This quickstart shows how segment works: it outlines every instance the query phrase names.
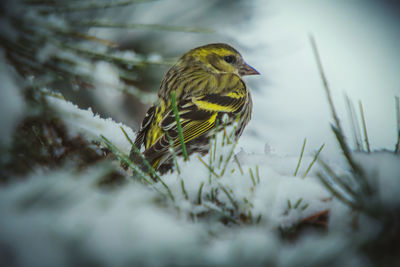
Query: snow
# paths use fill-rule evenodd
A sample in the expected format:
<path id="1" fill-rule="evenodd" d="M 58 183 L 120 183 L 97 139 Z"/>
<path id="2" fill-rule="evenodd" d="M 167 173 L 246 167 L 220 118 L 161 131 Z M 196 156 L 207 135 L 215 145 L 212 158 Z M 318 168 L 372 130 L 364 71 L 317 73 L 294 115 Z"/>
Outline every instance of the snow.
<path id="1" fill-rule="evenodd" d="M 213 175 L 194 153 L 188 162 L 178 158 L 179 175 L 176 170 L 161 177 L 175 199 L 170 199 L 162 182 L 147 187 L 121 168 L 117 162 L 105 161 L 78 171 L 73 160 L 65 162 L 61 168 L 49 170 L 39 167 L 26 176 L 0 187 L 0 265 L 41 266 L 97 265 L 102 266 L 197 266 L 201 265 L 260 266 L 373 266 L 359 250 L 365 240 L 377 238 L 382 227 L 381 221 L 362 214 L 358 217 L 359 231 L 351 227 L 356 219 L 353 211 L 330 194 L 317 178 L 321 168 L 316 162 L 308 175 L 303 177 L 318 148 L 325 144 L 320 156 L 338 175 L 351 175 L 330 129 L 331 115 L 307 36 L 311 31 L 316 38 L 335 102 L 347 133 L 347 122 L 341 95 L 344 90 L 355 100 L 362 98 L 367 118 L 367 127 L 374 152 L 353 154 L 377 189 L 378 202 L 394 212 L 400 203 L 398 195 L 400 167 L 399 156 L 382 148 L 392 148 L 395 141 L 393 112 L 388 99 L 398 93 L 397 54 L 392 45 L 398 36 L 396 28 L 390 27 L 381 32 L 382 21 L 369 20 L 374 5 L 359 9 L 353 4 L 322 4 L 315 1 L 294 3 L 273 1 L 268 6 L 257 0 L 257 10 L 246 31 L 228 30 L 246 49 L 242 53 L 247 62 L 261 72 L 262 76 L 245 78 L 253 92 L 253 118 L 236 147 L 221 144 L 222 132 L 217 137 L 216 161 L 212 160 Z M 102 143 L 102 134 L 125 154 L 129 154 L 131 146 L 120 127 L 134 140 L 135 131 L 123 123 L 94 114 L 91 109 L 82 109 L 51 91 L 42 90 L 50 107 L 65 124 L 71 137 L 80 136 L 91 142 Z M 83 72 L 94 77 L 97 101 L 108 107 L 111 113 L 119 113 L 124 95 L 115 89 L 120 85 L 118 70 L 109 62 L 90 63 L 52 45 L 45 45 L 37 57 L 40 63 L 55 54 L 81 63 Z M 12 134 L 24 111 L 24 103 L 19 93 L 19 86 L 1 54 L 0 75 L 3 83 L 0 94 L 2 121 L 2 146 L 10 143 Z M 324 232 L 304 231 L 292 242 L 282 239 L 280 231 L 290 230 L 309 217 L 329 209 L 329 222 Z M 114 189 L 98 187 L 98 181 L 107 175 L 113 170 L 124 176 L 126 184 Z M 304 137 L 307 143 L 298 175 L 294 175 Z M 137 60 L 141 57 L 130 51 L 111 53 L 128 59 Z M 253 221 L 245 223 L 240 216 L 250 214 Z M 161 55 L 151 54 L 149 60 L 159 62 Z M 50 17 L 60 27 L 65 27 L 61 20 Z M 201 158 L 209 165 L 211 153 Z M 367 53 L 371 55 L 370 61 L 364 62 Z M 357 29 L 362 29 L 359 35 L 353 35 Z M 104 46 L 93 51 L 106 51 Z M 360 43 L 369 43 L 358 50 Z M 392 42 L 385 43 L 383 37 Z M 214 192 L 216 200 L 210 198 Z M 334 19 L 340 15 L 342 20 Z"/>
<path id="2" fill-rule="evenodd" d="M 131 140 L 134 140 L 135 135 L 132 130 L 132 129 L 121 123 L 116 123 L 110 118 L 106 119 L 100 118 L 100 116 L 94 114 L 90 108 L 86 110 L 79 109 L 77 106 L 72 103 L 53 96 L 48 96 L 47 99 L 49 103 L 59 114 L 63 119 L 69 129 L 71 136 L 82 135 L 90 141 L 102 141 L 101 135 L 107 138 L 123 152 L 129 155 L 131 144 L 124 135 L 120 127 L 122 127 L 127 133 Z"/>

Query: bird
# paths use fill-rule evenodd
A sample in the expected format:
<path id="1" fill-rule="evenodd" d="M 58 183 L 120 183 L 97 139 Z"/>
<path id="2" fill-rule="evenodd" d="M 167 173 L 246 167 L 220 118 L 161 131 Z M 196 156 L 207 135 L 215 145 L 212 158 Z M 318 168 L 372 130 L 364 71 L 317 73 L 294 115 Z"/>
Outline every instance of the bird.
<path id="1" fill-rule="evenodd" d="M 179 120 L 184 143 L 188 154 L 198 152 L 203 155 L 209 151 L 209 140 L 214 135 L 216 126 L 220 125 L 224 116 L 228 118 L 227 125 L 237 122 L 237 126 L 234 136 L 238 139 L 251 118 L 252 108 L 252 100 L 250 92 L 242 77 L 246 75 L 260 75 L 258 71 L 246 63 L 240 53 L 230 45 L 223 43 L 213 43 L 194 48 L 182 55 L 179 59 L 166 73 L 161 83 L 158 93 L 158 100 L 148 110 L 141 124 L 134 143 L 135 149 L 131 148 L 130 159 L 144 171 L 149 171 L 143 161 L 147 159 L 147 167 L 150 163 L 152 168 L 162 174 L 172 170 L 173 162 L 173 156 L 170 146 L 172 145 L 176 155 L 182 155 L 182 149 L 179 137 L 178 126 L 172 105 L 171 92 L 176 96 L 176 107 L 179 114 Z M 142 155 L 137 155 L 140 150 Z M 218 131 L 223 128 L 219 127 Z"/>

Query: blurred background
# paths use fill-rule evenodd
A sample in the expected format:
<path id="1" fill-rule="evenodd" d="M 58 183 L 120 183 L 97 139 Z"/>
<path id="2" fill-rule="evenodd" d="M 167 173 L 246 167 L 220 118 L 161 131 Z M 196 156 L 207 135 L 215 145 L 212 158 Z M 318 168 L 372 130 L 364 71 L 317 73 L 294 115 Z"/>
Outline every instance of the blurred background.
<path id="1" fill-rule="evenodd" d="M 139 263 L 158 264 L 153 252 L 167 263 L 179 259 L 182 266 L 208 260 L 210 264 L 226 263 L 232 265 L 261 259 L 276 266 L 298 266 L 299 259 L 311 266 L 383 266 L 399 259 L 394 252 L 389 258 L 382 257 L 388 250 L 397 252 L 395 244 L 400 240 L 398 188 L 398 154 L 394 150 L 399 134 L 394 97 L 400 95 L 400 6 L 397 1 L 347 0 L 279 0 L 203 0 L 113 0 L 69 0 L 9 0 L 0 2 L 0 135 L 0 264 L 11 266 L 17 262 L 22 266 L 54 266 L 54 262 L 62 262 L 65 266 L 100 263 L 104 265 Z M 225 219 L 225 224 L 211 216 L 202 221 L 193 215 L 201 205 L 201 191 L 204 181 L 195 178 L 185 180 L 192 190 L 194 202 L 184 200 L 174 203 L 139 183 L 130 183 L 132 177 L 122 170 L 112 152 L 100 144 L 98 131 L 123 138 L 127 152 L 130 148 L 118 125 L 111 120 L 105 121 L 69 106 L 71 113 L 61 115 L 45 98 L 49 96 L 64 99 L 83 109 L 124 124 L 136 131 L 147 109 L 155 99 L 164 74 L 183 53 L 197 46 L 224 41 L 236 48 L 248 63 L 260 72 L 260 76 L 244 77 L 253 95 L 253 116 L 236 148 L 249 162 L 258 160 L 263 174 L 263 183 L 255 200 L 263 209 L 262 228 L 252 221 L 245 227 L 227 227 L 224 213 L 215 217 Z M 304 157 L 311 161 L 317 148 L 325 144 L 322 155 L 346 181 L 355 177 L 354 187 L 368 175 L 376 179 L 378 169 L 382 185 L 373 189 L 385 191 L 388 201 L 381 206 L 375 204 L 375 191 L 353 194 L 367 204 L 356 210 L 332 197 L 321 198 L 327 192 L 315 175 L 306 180 L 292 175 L 304 138 L 308 138 Z M 336 162 L 344 162 L 341 151 L 331 129 L 332 116 L 310 41 L 310 35 L 315 39 L 334 102 L 348 142 L 353 150 L 366 152 L 363 133 L 356 134 L 353 125 L 361 131 L 361 101 L 372 154 L 355 153 L 367 171 L 357 176 L 356 168 Z M 330 205 L 323 215 L 323 235 L 308 234 L 295 247 L 277 225 L 284 222 L 290 209 L 290 200 L 305 203 L 308 196 L 318 207 L 314 212 Z M 79 127 L 96 134 L 97 140 L 71 134 L 77 113 L 88 121 L 76 119 Z M 168 184 L 181 194 L 176 178 L 170 174 Z M 229 186 L 241 188 L 242 177 L 234 176 Z M 185 208 L 187 218 L 177 211 L 175 204 Z M 370 218 L 370 205 L 380 211 Z M 332 225 L 325 233 L 331 210 Z M 246 203 L 242 205 L 250 211 L 255 209 Z M 202 183 L 199 190 L 192 185 L 197 182 Z M 131 240 L 146 240 L 144 245 Z M 360 218 L 360 228 L 353 223 Z M 229 199 L 221 204 L 229 207 Z M 45 245 L 38 247 L 36 239 Z"/>
<path id="2" fill-rule="evenodd" d="M 362 101 L 365 110 L 366 124 L 372 146 L 377 149 L 392 148 L 396 140 L 394 96 L 400 92 L 399 62 L 400 24 L 399 6 L 396 1 L 239 1 L 183 1 L 170 0 L 160 1 L 75 1 L 71 2 L 28 0 L 19 2 L 3 1 L 1 10 L 3 23 L 1 32 L 3 60 L 7 60 L 17 66 L 17 71 L 31 82 L 37 82 L 53 90 L 61 92 L 64 97 L 82 108 L 91 108 L 103 117 L 111 117 L 136 129 L 149 105 L 154 99 L 164 74 L 179 56 L 193 47 L 214 42 L 226 42 L 237 48 L 248 62 L 261 72 L 262 76 L 246 78 L 254 95 L 254 107 L 253 118 L 240 145 L 257 153 L 263 153 L 264 148 L 259 145 L 259 140 L 280 153 L 293 153 L 307 136 L 313 148 L 327 142 L 327 150 L 333 152 L 336 146 L 333 140 L 329 125 L 330 116 L 321 81 L 311 49 L 309 35 L 313 35 L 320 51 L 322 61 L 333 96 L 346 130 L 350 127 L 344 99 L 345 93 L 353 102 L 358 114 L 358 100 Z M 2 89 L 3 108 L 7 106 L 7 91 Z M 39 71 L 39 64 L 53 70 L 51 74 Z M 31 62 L 23 57 L 29 53 Z"/>

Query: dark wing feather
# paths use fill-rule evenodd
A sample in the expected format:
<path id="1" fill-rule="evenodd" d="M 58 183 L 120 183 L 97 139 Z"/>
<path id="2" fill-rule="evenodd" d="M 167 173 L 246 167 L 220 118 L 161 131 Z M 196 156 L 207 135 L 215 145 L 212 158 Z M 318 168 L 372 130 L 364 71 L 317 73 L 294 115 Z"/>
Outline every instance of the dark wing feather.
<path id="1" fill-rule="evenodd" d="M 180 117 L 180 121 L 184 138 L 184 143 L 187 144 L 188 153 L 192 153 L 201 142 L 208 144 L 207 134 L 215 127 L 216 120 L 221 118 L 223 114 L 227 114 L 231 117 L 236 117 L 237 114 L 242 113 L 248 102 L 248 97 L 247 90 L 243 82 L 241 81 L 234 84 L 235 87 L 230 90 L 226 88 L 226 94 L 209 94 L 197 97 L 193 96 L 189 96 L 185 99 L 180 99 L 177 107 Z M 144 151 L 144 155 L 153 166 L 156 169 L 165 163 L 168 163 L 171 157 L 169 150 L 169 139 L 170 137 L 178 155 L 181 151 L 181 145 L 178 136 L 177 125 L 174 113 L 171 109 L 163 118 L 160 122 L 159 126 L 163 129 L 166 134 L 162 135 L 155 143 Z"/>
<path id="2" fill-rule="evenodd" d="M 140 128 L 138 132 L 134 143 L 137 148 L 140 149 L 143 144 L 144 144 L 146 135 L 150 125 L 154 118 L 155 114 L 155 110 L 156 110 L 155 106 L 151 106 L 148 110 L 141 124 Z"/>

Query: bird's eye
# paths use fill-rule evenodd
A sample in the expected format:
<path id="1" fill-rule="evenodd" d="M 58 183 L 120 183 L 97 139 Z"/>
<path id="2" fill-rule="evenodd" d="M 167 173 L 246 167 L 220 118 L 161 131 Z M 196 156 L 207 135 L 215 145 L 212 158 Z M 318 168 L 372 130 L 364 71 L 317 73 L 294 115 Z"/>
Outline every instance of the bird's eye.
<path id="1" fill-rule="evenodd" d="M 232 64 L 236 62 L 236 60 L 235 56 L 231 55 L 227 56 L 225 56 L 224 59 L 227 63 Z"/>

